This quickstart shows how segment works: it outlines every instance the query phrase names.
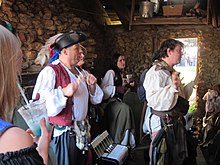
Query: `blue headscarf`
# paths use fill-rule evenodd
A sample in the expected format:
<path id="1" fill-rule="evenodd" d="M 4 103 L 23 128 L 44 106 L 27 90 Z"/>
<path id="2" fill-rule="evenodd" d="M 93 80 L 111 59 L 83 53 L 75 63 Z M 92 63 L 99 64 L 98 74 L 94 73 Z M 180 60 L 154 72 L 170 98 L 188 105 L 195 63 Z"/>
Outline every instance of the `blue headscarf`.
<path id="1" fill-rule="evenodd" d="M 52 64 L 51 63 L 59 58 L 59 55 L 61 51 L 59 50 L 55 50 L 54 54 L 53 55 L 49 61 L 48 64 Z"/>

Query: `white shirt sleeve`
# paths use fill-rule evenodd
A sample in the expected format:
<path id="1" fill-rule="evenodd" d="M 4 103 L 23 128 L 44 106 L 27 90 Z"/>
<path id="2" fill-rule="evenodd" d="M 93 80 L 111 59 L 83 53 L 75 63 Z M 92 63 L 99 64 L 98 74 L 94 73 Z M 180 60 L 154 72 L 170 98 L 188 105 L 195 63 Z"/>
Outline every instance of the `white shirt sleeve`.
<path id="1" fill-rule="evenodd" d="M 170 76 L 163 70 L 161 70 L 155 71 L 155 66 L 153 66 L 147 73 L 145 77 L 144 83 L 143 85 L 145 89 L 146 93 L 146 98 L 148 102 L 148 106 L 151 107 L 156 110 L 161 111 L 166 111 L 172 109 L 175 105 L 177 101 L 178 96 L 178 92 L 174 87 Z"/>
<path id="2" fill-rule="evenodd" d="M 56 75 L 55 72 L 52 67 L 48 66 L 46 66 L 39 74 L 33 91 L 32 98 L 33 99 L 35 99 L 38 92 L 40 95 L 40 99 L 45 99 L 46 101 L 46 107 L 48 112 L 48 116 L 55 116 L 61 112 L 64 107 L 65 109 L 66 105 L 67 97 L 64 96 L 62 91 L 60 86 L 56 89 L 54 89 L 56 79 Z"/>
<path id="3" fill-rule="evenodd" d="M 115 74 L 113 70 L 108 70 L 105 75 L 104 78 L 103 78 L 101 83 L 101 87 L 104 93 L 104 100 L 106 99 L 111 98 L 115 95 L 116 87 L 114 85 L 114 80 Z"/>
<path id="4" fill-rule="evenodd" d="M 104 95 L 102 90 L 99 86 L 99 85 L 96 84 L 96 89 L 94 94 L 93 96 L 90 92 L 90 102 L 95 105 L 101 103 L 103 98 L 103 94 Z"/>

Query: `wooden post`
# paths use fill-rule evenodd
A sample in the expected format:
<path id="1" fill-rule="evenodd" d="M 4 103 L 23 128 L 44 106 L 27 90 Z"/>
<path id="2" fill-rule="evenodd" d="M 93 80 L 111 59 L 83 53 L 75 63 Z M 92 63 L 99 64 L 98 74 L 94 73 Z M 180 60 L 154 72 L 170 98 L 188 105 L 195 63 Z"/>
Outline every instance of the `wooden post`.
<path id="1" fill-rule="evenodd" d="M 211 21 L 213 27 L 216 28 L 218 27 L 218 18 L 217 14 L 216 1 L 212 0 L 208 0 L 210 1 L 210 7 Z"/>
<path id="2" fill-rule="evenodd" d="M 135 0 L 131 0 L 131 10 L 130 17 L 129 26 L 129 30 L 131 30 L 131 27 L 133 23 L 133 22 L 134 17 L 133 19 L 134 15 L 135 4 Z"/>

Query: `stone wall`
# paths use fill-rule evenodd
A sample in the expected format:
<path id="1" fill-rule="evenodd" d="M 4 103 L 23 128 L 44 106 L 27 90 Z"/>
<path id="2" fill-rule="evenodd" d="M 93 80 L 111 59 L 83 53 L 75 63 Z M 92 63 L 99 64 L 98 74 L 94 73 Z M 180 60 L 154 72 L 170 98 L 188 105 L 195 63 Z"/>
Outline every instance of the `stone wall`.
<path id="1" fill-rule="evenodd" d="M 4 20 L 9 21 L 17 31 L 18 34 L 22 43 L 22 49 L 27 61 L 23 66 L 23 70 L 32 72 L 35 71 L 40 71 L 41 67 L 32 66 L 34 60 L 37 56 L 37 54 L 41 48 L 50 37 L 58 33 L 71 31 L 83 31 L 88 35 L 88 39 L 85 45 L 88 51 L 87 60 L 88 67 L 93 66 L 94 60 L 97 56 L 95 53 L 95 49 L 96 41 L 91 34 L 90 29 L 93 29 L 93 34 L 97 37 L 101 36 L 98 29 L 93 27 L 94 25 L 89 19 L 88 15 L 83 13 L 79 13 L 75 14 L 74 9 L 75 0 L 37 0 L 39 1 L 23 0 L 16 1 L 8 0 L 4 0 L 1 7 L 0 12 L 0 18 Z"/>
<path id="2" fill-rule="evenodd" d="M 133 73 L 137 78 L 143 70 L 151 65 L 151 58 L 152 54 L 159 46 L 162 41 L 168 38 L 186 38 L 197 37 L 199 42 L 198 67 L 198 81 L 197 96 L 198 108 L 202 115 L 204 112 L 204 102 L 202 98 L 205 93 L 213 84 L 220 83 L 220 64 L 219 66 L 220 58 L 220 29 L 214 29 L 208 25 L 199 26 L 193 25 L 186 25 L 182 26 L 178 25 L 168 26 L 148 26 L 139 28 L 137 27 L 132 27 L 132 31 L 114 26 L 101 28 L 96 26 L 90 16 L 82 13 L 78 13 L 74 10 L 74 4 L 78 1 L 70 0 L 37 0 L 39 1 L 23 0 L 16 1 L 8 0 L 4 0 L 0 10 L 0 17 L 5 20 L 9 21 L 16 29 L 22 42 L 22 49 L 27 60 L 24 63 L 23 73 L 27 79 L 33 71 L 36 75 L 42 67 L 34 65 L 34 60 L 37 56 L 37 54 L 42 46 L 48 38 L 58 33 L 72 30 L 77 31 L 83 31 L 89 36 L 89 40 L 85 43 L 89 53 L 87 59 L 89 66 L 94 66 L 93 70 L 95 75 L 100 79 L 104 72 L 109 67 L 111 56 L 116 52 L 120 52 L 126 55 L 127 63 L 126 73 Z"/>
<path id="3" fill-rule="evenodd" d="M 84 45 L 87 49 L 86 64 L 86 68 L 93 69 L 95 76 L 97 73 L 94 67 L 97 57 L 96 50 L 102 52 L 101 48 L 102 48 L 101 44 L 103 43 L 102 38 L 103 35 L 101 30 L 95 25 L 91 19 L 91 16 L 85 13 L 75 11 L 76 5 L 79 7 L 80 5 L 79 1 L 75 0 L 40 0 L 36 1 L 28 0 L 21 0 L 17 1 L 9 0 L 4 0 L 0 8 L 0 18 L 7 21 L 11 23 L 16 30 L 20 39 L 22 43 L 22 48 L 24 56 L 22 67 L 22 85 L 25 89 L 27 95 L 30 99 L 31 95 L 30 94 L 36 79 L 38 73 L 43 67 L 35 64 L 35 60 L 40 50 L 47 40 L 51 37 L 59 33 L 71 31 L 82 31 L 87 34 L 88 38 Z"/>

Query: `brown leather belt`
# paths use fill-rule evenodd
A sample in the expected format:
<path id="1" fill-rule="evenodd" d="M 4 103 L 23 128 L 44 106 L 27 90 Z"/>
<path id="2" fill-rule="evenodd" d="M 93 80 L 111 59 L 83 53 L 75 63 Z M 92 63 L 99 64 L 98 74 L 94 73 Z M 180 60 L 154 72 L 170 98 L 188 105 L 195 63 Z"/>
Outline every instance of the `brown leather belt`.
<path id="1" fill-rule="evenodd" d="M 172 109 L 168 111 L 160 111 L 154 110 L 152 107 L 151 110 L 152 114 L 156 115 L 163 118 L 167 117 L 167 115 L 173 117 L 178 117 L 179 116 L 177 112 L 173 109 Z"/>

